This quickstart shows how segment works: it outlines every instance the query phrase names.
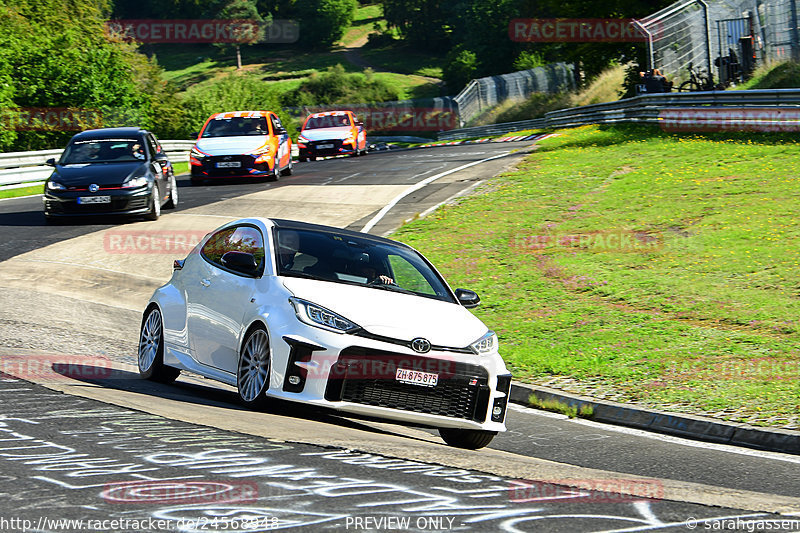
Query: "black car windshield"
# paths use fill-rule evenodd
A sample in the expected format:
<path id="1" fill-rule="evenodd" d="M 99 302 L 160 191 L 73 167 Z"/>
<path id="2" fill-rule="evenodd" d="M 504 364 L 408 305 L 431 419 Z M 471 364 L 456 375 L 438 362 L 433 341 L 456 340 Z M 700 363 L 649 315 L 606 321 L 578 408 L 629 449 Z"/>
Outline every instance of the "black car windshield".
<path id="1" fill-rule="evenodd" d="M 339 127 L 346 127 L 351 125 L 349 116 L 345 115 L 326 115 L 322 116 L 310 116 L 303 128 L 305 130 L 326 128 Z"/>
<path id="2" fill-rule="evenodd" d="M 69 144 L 61 156 L 60 164 L 65 165 L 76 164 L 109 163 L 144 161 L 146 157 L 145 149 L 142 142 L 136 139 L 90 139 L 75 141 Z"/>
<path id="3" fill-rule="evenodd" d="M 202 138 L 221 137 L 267 135 L 269 132 L 266 119 L 265 117 L 233 117 L 231 118 L 219 118 L 210 120 L 203 131 L 201 136 Z"/>
<path id="4" fill-rule="evenodd" d="M 450 302 L 455 302 L 445 283 L 421 255 L 406 247 L 381 241 L 332 232 L 302 229 L 276 228 L 274 234 L 277 275 L 308 278 L 337 283 L 356 285 L 382 290 L 397 291 Z"/>

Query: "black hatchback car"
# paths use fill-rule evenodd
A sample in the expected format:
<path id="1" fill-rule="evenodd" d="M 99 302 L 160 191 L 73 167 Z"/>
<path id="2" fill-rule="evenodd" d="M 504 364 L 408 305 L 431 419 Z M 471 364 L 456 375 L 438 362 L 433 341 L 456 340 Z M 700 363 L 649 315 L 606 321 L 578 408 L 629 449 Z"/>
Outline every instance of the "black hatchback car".
<path id="1" fill-rule="evenodd" d="M 146 219 L 155 220 L 159 217 L 162 207 L 173 208 L 177 205 L 178 193 L 173 168 L 155 135 L 137 127 L 88 130 L 77 134 L 71 139 L 58 161 L 51 159 L 46 163 L 55 168 L 45 185 L 44 198 L 44 212 L 47 222 L 59 217 L 94 215 L 143 215 Z"/>

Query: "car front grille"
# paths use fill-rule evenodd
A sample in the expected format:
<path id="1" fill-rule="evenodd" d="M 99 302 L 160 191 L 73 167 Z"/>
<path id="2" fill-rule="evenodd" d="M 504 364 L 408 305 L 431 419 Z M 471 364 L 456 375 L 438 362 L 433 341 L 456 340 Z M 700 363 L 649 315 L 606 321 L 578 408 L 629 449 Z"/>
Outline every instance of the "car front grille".
<path id="1" fill-rule="evenodd" d="M 337 363 L 332 367 L 326 389 L 325 398 L 330 401 L 343 401 L 481 422 L 485 422 L 490 394 L 487 371 L 482 367 L 456 361 L 452 359 L 441 359 L 374 350 L 358 347 L 349 347 L 340 353 Z M 409 369 L 438 374 L 438 383 L 434 386 L 424 386 L 404 383 L 396 379 L 397 368 Z"/>
<path id="2" fill-rule="evenodd" d="M 267 163 L 255 163 L 255 158 L 251 155 L 227 155 L 225 156 L 211 156 L 203 159 L 203 169 L 209 176 L 237 176 L 249 174 L 249 169 L 255 169 L 265 171 L 269 169 Z M 232 162 L 239 162 L 240 166 L 236 167 L 218 168 L 216 163 L 229 163 Z"/>

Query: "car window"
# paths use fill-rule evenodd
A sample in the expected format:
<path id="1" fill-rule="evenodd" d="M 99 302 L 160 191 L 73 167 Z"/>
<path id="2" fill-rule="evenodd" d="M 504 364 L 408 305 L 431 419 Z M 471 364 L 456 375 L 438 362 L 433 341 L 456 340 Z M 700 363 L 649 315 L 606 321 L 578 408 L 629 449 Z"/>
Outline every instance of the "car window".
<path id="1" fill-rule="evenodd" d="M 243 225 L 223 229 L 211 236 L 201 250 L 202 257 L 214 265 L 227 270 L 221 263 L 222 256 L 229 251 L 239 251 L 253 254 L 261 270 L 263 270 L 264 262 L 264 249 L 263 238 L 260 231 L 253 226 Z"/>
<path id="2" fill-rule="evenodd" d="M 209 121 L 201 134 L 201 138 L 239 136 L 264 135 L 269 135 L 266 117 L 233 117 L 229 118 L 216 118 Z"/>
<path id="3" fill-rule="evenodd" d="M 444 281 L 417 252 L 399 244 L 345 234 L 323 231 L 275 228 L 275 251 L 278 275 L 298 277 L 308 277 L 330 282 L 363 286 L 383 290 L 393 290 L 446 301 L 454 301 Z M 390 278 L 391 283 L 381 282 L 381 276 Z"/>
<path id="4" fill-rule="evenodd" d="M 325 115 L 321 116 L 310 116 L 303 128 L 304 130 L 337 127 L 345 127 L 350 125 L 350 118 L 346 115 Z"/>
<path id="5" fill-rule="evenodd" d="M 63 165 L 78 164 L 132 162 L 145 159 L 145 153 L 142 140 L 136 139 L 110 139 L 96 139 L 78 140 L 70 143 L 64 151 L 59 163 Z"/>
<path id="6" fill-rule="evenodd" d="M 279 119 L 276 115 L 271 115 L 270 118 L 272 123 L 273 133 L 277 135 L 278 134 L 284 129 Z"/>
<path id="7" fill-rule="evenodd" d="M 159 148 L 152 136 L 153 135 L 147 135 L 147 141 L 150 152 L 151 157 L 156 157 L 154 156 L 160 152 Z"/>

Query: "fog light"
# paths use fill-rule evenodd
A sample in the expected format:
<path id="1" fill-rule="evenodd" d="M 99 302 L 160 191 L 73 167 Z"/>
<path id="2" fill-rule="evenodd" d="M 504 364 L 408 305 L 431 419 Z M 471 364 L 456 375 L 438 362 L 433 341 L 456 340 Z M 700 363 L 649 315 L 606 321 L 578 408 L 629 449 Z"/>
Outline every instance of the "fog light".
<path id="1" fill-rule="evenodd" d="M 496 417 L 497 417 L 501 415 L 503 411 L 503 408 L 500 406 L 495 406 L 493 409 L 493 416 Z"/>
<path id="2" fill-rule="evenodd" d="M 296 375 L 293 375 L 289 376 L 288 381 L 291 385 L 296 385 L 300 384 L 301 380 L 302 379 L 298 376 Z"/>

